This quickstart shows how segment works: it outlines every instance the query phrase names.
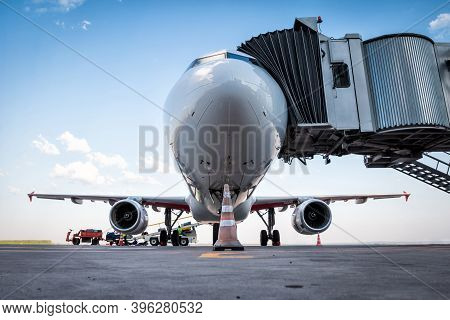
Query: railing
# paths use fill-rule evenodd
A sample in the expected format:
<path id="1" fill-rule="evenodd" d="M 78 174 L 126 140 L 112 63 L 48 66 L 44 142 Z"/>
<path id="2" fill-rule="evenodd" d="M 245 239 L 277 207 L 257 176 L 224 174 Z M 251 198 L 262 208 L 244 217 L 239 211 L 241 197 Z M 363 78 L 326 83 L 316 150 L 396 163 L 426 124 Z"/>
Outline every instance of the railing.
<path id="1" fill-rule="evenodd" d="M 446 160 L 440 159 L 434 156 L 429 153 L 424 153 L 424 157 L 432 160 L 435 161 L 436 166 L 435 167 L 436 170 L 443 172 L 445 172 L 445 174 L 449 175 L 450 171 L 450 152 L 443 152 L 439 154 L 447 159 Z"/>
<path id="2" fill-rule="evenodd" d="M 427 184 L 450 194 L 450 152 L 441 152 L 438 156 L 425 153 L 421 161 L 406 162 L 394 165 L 392 168 Z"/>

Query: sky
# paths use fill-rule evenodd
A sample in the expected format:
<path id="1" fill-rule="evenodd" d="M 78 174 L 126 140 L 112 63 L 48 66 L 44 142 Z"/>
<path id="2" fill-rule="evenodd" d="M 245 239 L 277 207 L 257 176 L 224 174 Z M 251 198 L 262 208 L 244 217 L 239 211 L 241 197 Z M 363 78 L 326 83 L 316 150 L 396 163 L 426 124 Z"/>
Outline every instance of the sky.
<path id="1" fill-rule="evenodd" d="M 32 191 L 49 193 L 115 194 L 161 196 L 187 195 L 188 190 L 168 157 L 162 133 L 157 136 L 159 157 L 146 160 L 163 165 L 155 173 L 139 174 L 139 126 L 151 126 L 162 132 L 163 112 L 161 108 L 169 91 L 192 60 L 201 55 L 222 49 L 234 49 L 242 42 L 261 33 L 292 27 L 295 17 L 322 16 L 321 31 L 337 39 L 347 33 L 360 33 L 365 40 L 386 33 L 409 32 L 421 33 L 441 42 L 450 42 L 450 4 L 443 1 L 227 1 L 166 1 L 18 0 L 0 1 L 0 239 L 49 239 L 56 243 L 63 243 L 67 229 L 94 228 L 109 229 L 108 214 L 110 205 L 102 203 L 86 203 L 81 206 L 69 202 L 38 200 L 30 204 L 26 194 Z M 272 170 L 256 191 L 255 196 L 269 196 L 409 192 L 413 193 L 409 201 L 400 200 L 370 201 L 362 205 L 347 203 L 332 204 L 333 224 L 321 237 L 323 243 L 369 243 L 450 242 L 450 199 L 448 195 L 391 169 L 366 169 L 361 156 L 333 157 L 331 164 L 325 166 L 321 158 L 310 161 L 306 170 L 297 163 L 291 168 L 278 162 L 273 165 L 281 170 Z M 315 237 L 298 235 L 290 225 L 291 210 L 277 214 L 277 226 L 284 244 L 314 244 Z M 263 224 L 255 214 L 238 226 L 239 239 L 246 244 L 257 244 Z M 200 243 L 210 243 L 212 236 L 211 226 L 200 226 L 198 230 Z M 162 221 L 163 215 L 148 209 L 151 224 Z"/>

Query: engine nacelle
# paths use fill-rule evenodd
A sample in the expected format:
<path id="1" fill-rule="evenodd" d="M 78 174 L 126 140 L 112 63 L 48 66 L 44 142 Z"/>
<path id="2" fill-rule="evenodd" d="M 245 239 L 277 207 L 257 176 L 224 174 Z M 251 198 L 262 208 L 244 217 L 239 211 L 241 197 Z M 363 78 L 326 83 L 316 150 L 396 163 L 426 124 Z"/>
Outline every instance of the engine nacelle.
<path id="1" fill-rule="evenodd" d="M 292 215 L 291 220 L 293 228 L 299 233 L 306 235 L 311 235 L 321 233 L 328 229 L 331 223 L 332 219 L 331 211 L 328 205 L 324 202 L 320 200 L 315 199 L 312 199 L 305 201 L 298 206 L 297 206 Z"/>
<path id="2" fill-rule="evenodd" d="M 109 217 L 110 219 L 110 223 L 114 230 L 121 233 L 134 235 L 139 234 L 145 231 L 148 225 L 148 217 L 147 213 L 145 209 L 141 204 L 134 200 L 129 199 L 125 199 L 117 202 L 111 208 Z"/>

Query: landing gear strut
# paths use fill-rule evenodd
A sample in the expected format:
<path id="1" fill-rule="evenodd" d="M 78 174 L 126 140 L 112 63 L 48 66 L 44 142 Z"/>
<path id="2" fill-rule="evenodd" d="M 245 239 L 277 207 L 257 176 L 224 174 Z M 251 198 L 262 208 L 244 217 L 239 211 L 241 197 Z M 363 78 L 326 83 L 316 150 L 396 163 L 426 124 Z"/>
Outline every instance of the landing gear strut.
<path id="1" fill-rule="evenodd" d="M 273 228 L 275 224 L 275 210 L 274 208 L 270 208 L 267 212 L 267 222 L 264 218 L 265 213 L 263 213 L 257 212 L 259 216 L 266 226 L 267 227 L 267 231 L 265 230 L 261 230 L 260 235 L 260 242 L 261 246 L 267 246 L 268 240 L 271 240 L 273 246 L 280 246 L 281 242 L 280 241 L 280 234 L 278 230 L 273 230 Z"/>
<path id="2" fill-rule="evenodd" d="M 171 234 L 171 227 L 172 229 L 171 218 L 172 210 L 169 208 L 165 208 L 165 213 L 164 211 L 165 217 L 165 224 L 167 232 L 167 234 Z"/>

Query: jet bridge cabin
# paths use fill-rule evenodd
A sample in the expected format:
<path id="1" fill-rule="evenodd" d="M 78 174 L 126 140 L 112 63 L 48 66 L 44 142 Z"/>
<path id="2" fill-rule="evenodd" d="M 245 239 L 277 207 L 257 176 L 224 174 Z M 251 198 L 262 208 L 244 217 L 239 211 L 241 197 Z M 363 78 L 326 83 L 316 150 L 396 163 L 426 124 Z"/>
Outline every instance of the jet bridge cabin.
<path id="1" fill-rule="evenodd" d="M 285 142 L 279 156 L 289 162 L 296 158 L 304 161 L 317 155 L 323 155 L 327 160 L 330 155 L 340 156 L 348 154 L 364 154 L 366 167 L 389 167 L 421 158 L 424 152 L 439 151 L 450 151 L 450 43 L 436 43 L 426 36 L 408 33 L 387 35 L 363 41 L 359 34 L 346 34 L 342 39 L 333 39 L 318 32 L 318 23 L 322 22 L 316 18 L 302 18 L 296 20 L 293 28 L 265 33 L 252 38 L 239 46 L 238 50 L 251 56 L 273 76 L 283 90 L 288 104 L 289 124 Z"/>

